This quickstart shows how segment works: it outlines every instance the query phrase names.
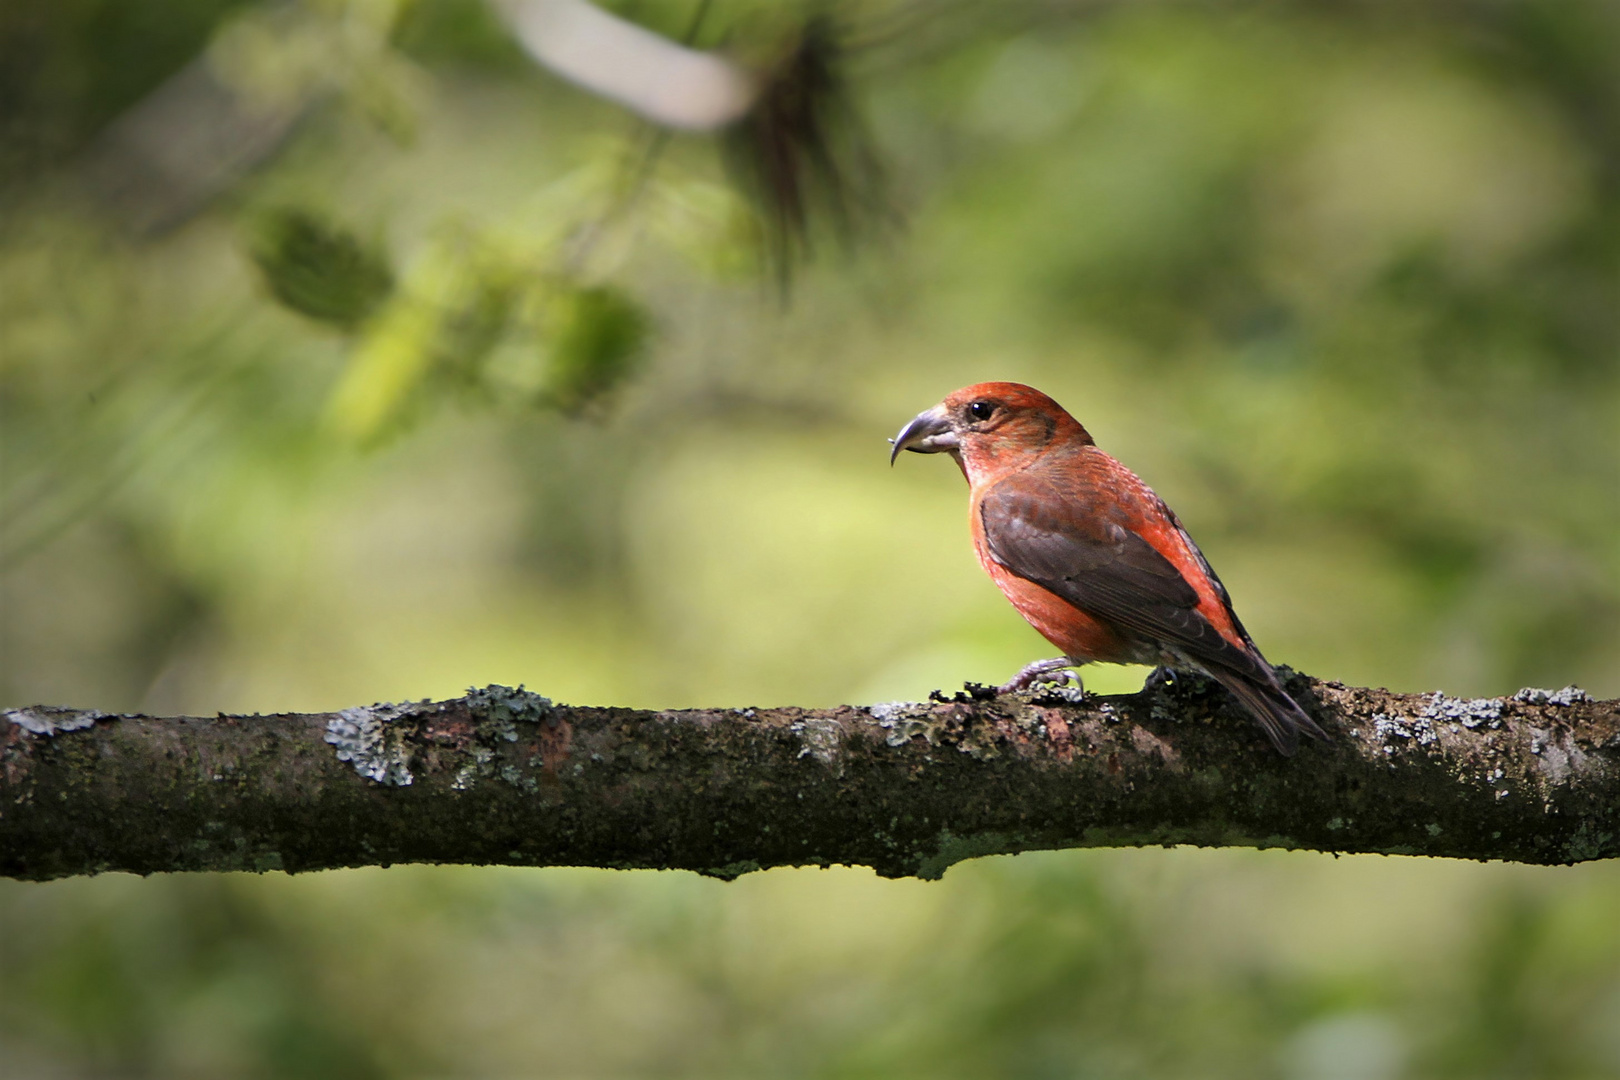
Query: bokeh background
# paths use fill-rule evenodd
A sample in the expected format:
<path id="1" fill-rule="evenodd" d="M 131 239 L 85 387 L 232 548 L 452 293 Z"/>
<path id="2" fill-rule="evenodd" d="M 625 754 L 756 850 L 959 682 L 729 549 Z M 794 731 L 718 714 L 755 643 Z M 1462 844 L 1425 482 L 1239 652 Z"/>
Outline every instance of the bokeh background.
<path id="1" fill-rule="evenodd" d="M 1047 389 L 1178 509 L 1271 659 L 1345 682 L 1476 696 L 1572 683 L 1620 697 L 1620 8 L 1608 0 L 847 3 L 813 26 L 831 86 L 826 130 L 799 133 L 835 167 L 811 174 L 808 230 L 782 234 L 738 136 L 666 135 L 540 69 L 476 0 L 65 1 L 0 5 L 0 701 L 164 712 L 320 710 L 518 682 L 566 702 L 646 706 L 864 703 L 1004 677 L 1048 649 L 985 581 L 968 550 L 961 478 L 938 458 L 886 463 L 885 436 L 959 384 L 1010 377 Z M 0 1073 L 8 1077 L 800 1076 L 804 1077 L 1620 1077 L 1620 867 L 1535 868 L 1299 853 L 1154 849 L 1036 853 L 959 864 L 939 883 L 879 880 L 866 869 L 778 870 L 723 883 L 681 873 L 411 867 L 305 875 L 106 876 L 41 884 L 0 881 Z M 660 33 L 770 64 L 823 9 L 727 0 L 621 1 L 608 7 Z M 1133 690 L 1142 669 L 1095 669 L 1092 689 Z"/>

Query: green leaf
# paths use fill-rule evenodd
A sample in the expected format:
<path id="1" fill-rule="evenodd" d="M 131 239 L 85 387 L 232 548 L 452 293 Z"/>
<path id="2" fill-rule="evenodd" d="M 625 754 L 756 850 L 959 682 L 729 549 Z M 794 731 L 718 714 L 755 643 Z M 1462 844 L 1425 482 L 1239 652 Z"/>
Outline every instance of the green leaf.
<path id="1" fill-rule="evenodd" d="M 556 303 L 546 382 L 540 396 L 543 402 L 566 413 L 576 414 L 605 399 L 642 364 L 651 327 L 650 317 L 638 302 L 618 288 L 603 285 L 575 289 L 560 296 Z"/>
<path id="2" fill-rule="evenodd" d="M 363 242 L 352 232 L 312 212 L 298 208 L 280 208 L 262 214 L 254 226 L 249 251 L 269 290 L 283 305 L 311 319 L 352 330 L 372 314 L 393 291 L 394 276 L 385 253 Z"/>

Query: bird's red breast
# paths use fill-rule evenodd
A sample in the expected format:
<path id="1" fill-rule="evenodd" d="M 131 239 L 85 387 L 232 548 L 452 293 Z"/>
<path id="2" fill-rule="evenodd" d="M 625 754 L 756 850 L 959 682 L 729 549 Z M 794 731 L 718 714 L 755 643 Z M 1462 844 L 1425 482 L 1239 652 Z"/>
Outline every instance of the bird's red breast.
<path id="1" fill-rule="evenodd" d="M 1112 663 L 1159 663 L 1163 658 L 1157 648 L 1147 648 L 1109 624 L 1013 571 L 998 560 L 987 539 L 986 514 L 993 530 L 1019 497 L 1041 505 L 1051 521 L 1074 533 L 1107 539 L 1108 526 L 1117 526 L 1145 540 L 1197 594 L 1195 610 L 1234 648 L 1250 647 L 1231 612 L 1224 590 L 1169 508 L 1132 471 L 1088 441 L 1084 443 L 1048 447 L 1033 460 L 1012 469 L 998 467 L 996 462 L 973 462 L 966 467 L 970 482 L 970 527 L 979 564 L 1018 611 L 1038 631 L 1071 658 Z M 996 497 L 987 508 L 984 497 L 993 491 Z"/>
<path id="2" fill-rule="evenodd" d="M 1166 506 L 1146 484 L 1113 457 L 1089 444 L 1050 449 L 1021 469 L 970 468 L 970 525 L 975 551 L 982 568 L 1011 603 L 1034 628 L 1070 658 L 1111 663 L 1161 663 L 1161 652 L 1008 568 L 994 554 L 987 539 L 986 513 L 993 529 L 1006 514 L 1010 494 L 1043 501 L 1052 518 L 1078 533 L 1100 534 L 1099 525 L 1115 524 L 1147 541 L 1197 594 L 1196 609 L 1228 643 L 1242 650 L 1248 645 L 1229 612 L 1223 588 L 1210 577 L 1203 559 Z M 992 491 L 999 497 L 987 509 L 984 496 Z"/>

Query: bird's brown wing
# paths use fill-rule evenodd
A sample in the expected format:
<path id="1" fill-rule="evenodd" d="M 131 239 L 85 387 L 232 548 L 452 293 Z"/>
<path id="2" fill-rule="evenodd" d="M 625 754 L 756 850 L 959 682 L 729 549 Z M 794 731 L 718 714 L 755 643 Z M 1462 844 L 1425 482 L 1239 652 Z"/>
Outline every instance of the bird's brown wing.
<path id="1" fill-rule="evenodd" d="M 979 502 L 985 539 L 992 557 L 1007 570 L 1038 585 L 1130 637 L 1166 645 L 1202 664 L 1271 683 L 1270 671 L 1250 651 L 1231 644 L 1197 609 L 1199 595 L 1172 563 L 1139 534 L 1114 521 L 1077 511 L 1074 494 L 1024 471 L 995 484 Z"/>

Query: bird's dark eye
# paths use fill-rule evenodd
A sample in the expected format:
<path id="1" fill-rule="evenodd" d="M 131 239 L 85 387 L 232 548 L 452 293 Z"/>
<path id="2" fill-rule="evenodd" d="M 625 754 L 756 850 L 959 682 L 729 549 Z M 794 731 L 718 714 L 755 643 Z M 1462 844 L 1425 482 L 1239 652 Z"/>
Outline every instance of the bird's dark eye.
<path id="1" fill-rule="evenodd" d="M 993 403 L 986 401 L 975 401 L 969 405 L 967 410 L 970 416 L 975 420 L 981 421 L 989 419 L 995 411 L 996 407 Z"/>

